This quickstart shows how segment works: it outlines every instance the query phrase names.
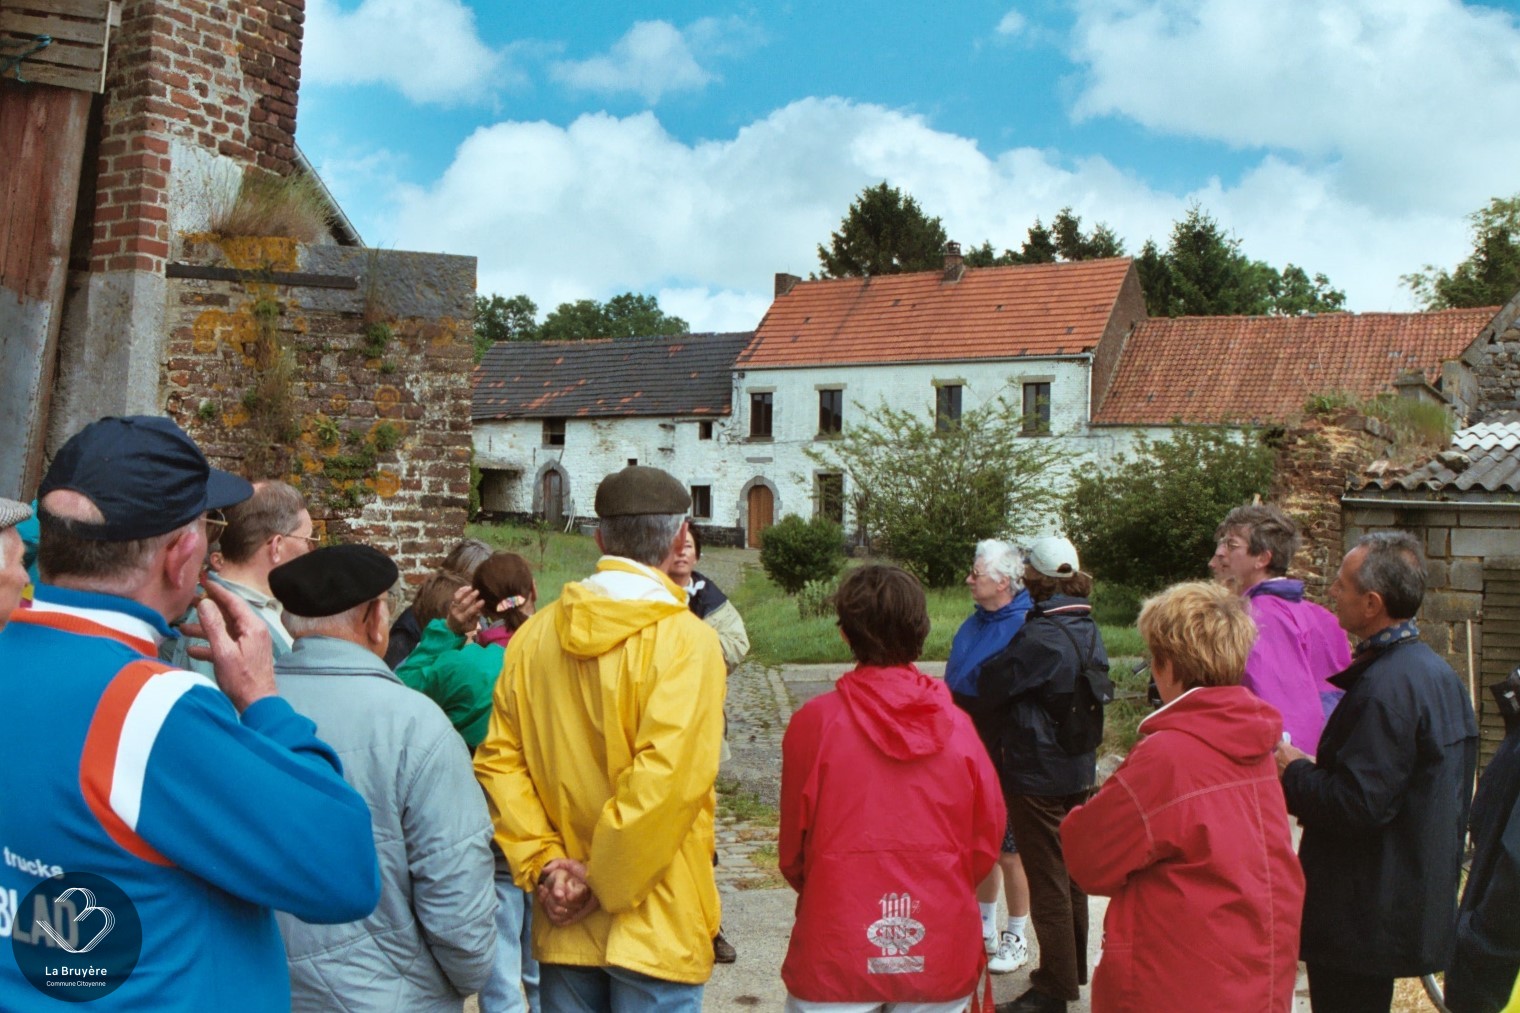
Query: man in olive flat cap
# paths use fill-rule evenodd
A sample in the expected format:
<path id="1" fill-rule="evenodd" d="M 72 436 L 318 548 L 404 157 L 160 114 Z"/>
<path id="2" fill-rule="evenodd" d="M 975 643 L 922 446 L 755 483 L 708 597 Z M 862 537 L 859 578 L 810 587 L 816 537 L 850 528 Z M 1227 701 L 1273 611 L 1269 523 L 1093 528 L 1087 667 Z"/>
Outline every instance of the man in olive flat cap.
<path id="1" fill-rule="evenodd" d="M 252 489 L 244 479 L 211 467 L 192 439 L 167 417 L 134 416 L 96 420 L 68 440 L 53 459 L 39 489 L 39 578 L 31 608 L 16 610 L 0 633 L 0 739 L 8 751 L 0 772 L 0 841 L 17 861 L 0 863 L 0 933 L 17 957 L 0 961 L 0 1010 L 56 1009 L 57 999 L 79 999 L 71 973 L 99 967 L 112 988 L 111 1008 L 195 1011 L 217 997 L 241 1009 L 288 1009 L 289 983 L 273 909 L 318 922 L 349 922 L 373 911 L 380 890 L 368 807 L 343 780 L 338 756 L 276 690 L 268 630 L 241 599 L 209 581 L 199 613 L 216 680 L 158 662 L 157 650 L 195 598 L 207 547 L 207 513 L 246 500 Z M 72 953 L 53 945 L 44 894 L 23 901 L 32 890 L 103 890 L 102 879 L 135 906 L 136 918 L 106 893 L 89 901 L 91 910 L 112 909 L 113 928 Z M 52 996 L 22 970 L 42 961 L 62 984 Z M 67 895 L 52 899 L 52 922 L 70 924 Z"/>
<path id="2" fill-rule="evenodd" d="M 270 571 L 268 584 L 284 609 L 284 623 L 295 640 L 292 650 L 275 661 L 280 692 L 313 721 L 344 760 L 344 778 L 369 804 L 381 873 L 381 898 L 374 912 L 361 922 L 333 926 L 313 925 L 283 914 L 278 916 L 291 974 L 292 1010 L 362 1009 L 461 1010 L 464 996 L 479 990 L 489 974 L 494 953 L 494 864 L 489 848 L 490 822 L 465 746 L 440 708 L 424 695 L 405 686 L 383 661 L 390 625 L 386 595 L 398 577 L 397 567 L 383 552 L 360 544 L 316 549 Z M 398 965 L 396 953 L 410 955 Z"/>
<path id="3" fill-rule="evenodd" d="M 541 963 L 540 995 L 545 1009 L 699 1011 L 721 913 L 712 868 L 715 782 L 722 732 L 723 660 L 717 634 L 687 608 L 686 595 L 661 569 L 684 548 L 690 497 L 682 483 L 660 469 L 632 466 L 606 478 L 596 492 L 597 541 L 604 554 L 588 579 L 566 584 L 558 600 L 539 611 L 512 638 L 495 692 L 490 730 L 476 755 L 476 770 L 491 807 L 497 841 L 520 887 L 537 893 L 538 910 L 533 918 L 534 953 Z"/>
<path id="4" fill-rule="evenodd" d="M 23 562 L 24 547 L 15 526 L 33 516 L 31 508 L 23 503 L 0 497 L 0 627 L 4 626 L 12 610 L 19 605 L 23 591 L 29 579 Z"/>

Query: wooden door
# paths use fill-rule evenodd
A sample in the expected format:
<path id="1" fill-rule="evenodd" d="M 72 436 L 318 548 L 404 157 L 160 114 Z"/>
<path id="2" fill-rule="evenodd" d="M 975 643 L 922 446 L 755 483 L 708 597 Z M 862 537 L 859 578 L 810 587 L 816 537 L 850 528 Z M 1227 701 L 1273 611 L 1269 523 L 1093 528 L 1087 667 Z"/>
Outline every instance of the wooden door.
<path id="1" fill-rule="evenodd" d="M 560 528 L 565 524 L 563 478 L 559 471 L 549 470 L 542 477 L 542 504 L 545 521 L 553 527 Z"/>
<path id="2" fill-rule="evenodd" d="M 774 524 L 774 501 L 772 491 L 763 484 L 752 487 L 748 495 L 748 532 L 747 545 L 752 548 L 758 548 L 760 544 L 760 533 Z"/>

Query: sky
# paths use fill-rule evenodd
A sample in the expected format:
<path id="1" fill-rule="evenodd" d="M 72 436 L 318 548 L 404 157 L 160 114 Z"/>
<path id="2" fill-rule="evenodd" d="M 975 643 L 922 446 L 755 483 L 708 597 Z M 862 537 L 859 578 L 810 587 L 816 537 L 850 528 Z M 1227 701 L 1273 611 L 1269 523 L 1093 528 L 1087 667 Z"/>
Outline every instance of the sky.
<path id="1" fill-rule="evenodd" d="M 1400 276 L 1432 264 L 1450 268 L 1471 250 L 1469 215 L 1493 198 L 1520 194 L 1520 0 L 1481 4 L 1444 0 L 956 0 L 950 3 L 683 2 L 531 4 L 501 0 L 307 0 L 297 140 L 370 246 L 476 256 L 479 293 L 530 296 L 543 314 L 564 301 L 645 292 L 699 331 L 753 330 L 772 299 L 774 274 L 818 271 L 817 254 L 861 190 L 884 180 L 910 194 L 962 244 L 1018 248 L 1031 224 L 1069 206 L 1089 226 L 1106 222 L 1135 254 L 1148 238 L 1164 247 L 1173 223 L 1197 202 L 1255 259 L 1325 273 L 1357 312 L 1417 309 Z"/>

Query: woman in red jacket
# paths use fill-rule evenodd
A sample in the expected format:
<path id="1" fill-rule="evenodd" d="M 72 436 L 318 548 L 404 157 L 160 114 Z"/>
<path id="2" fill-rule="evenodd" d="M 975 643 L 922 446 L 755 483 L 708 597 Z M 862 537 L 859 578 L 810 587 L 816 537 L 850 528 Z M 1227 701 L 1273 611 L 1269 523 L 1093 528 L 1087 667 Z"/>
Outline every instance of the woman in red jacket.
<path id="1" fill-rule="evenodd" d="M 1256 631 L 1241 597 L 1214 583 L 1177 584 L 1144 604 L 1139 620 L 1164 706 L 1140 724 L 1141 740 L 1090 803 L 1073 810 L 1059 828 L 1070 876 L 1089 894 L 1109 895 L 1101 959 L 1093 973 L 1093 1013 L 1136 1011 L 1282 1013 L 1292 1007 L 1304 882 L 1292 845 L 1286 809 L 1272 754 L 1283 728 L 1279 713 L 1239 684 Z"/>
<path id="2" fill-rule="evenodd" d="M 867 566 L 849 573 L 834 596 L 839 625 L 858 666 L 837 681 L 835 691 L 809 701 L 793 716 L 783 740 L 780 869 L 799 894 L 790 945 L 782 970 L 791 1013 L 822 1013 L 845 1003 L 852 1012 L 880 1009 L 901 1013 L 959 1013 L 973 992 L 984 960 L 975 888 L 996 863 L 1006 819 L 998 778 L 969 718 L 953 704 L 945 686 L 913 667 L 929 630 L 924 594 L 916 579 L 895 567 Z"/>

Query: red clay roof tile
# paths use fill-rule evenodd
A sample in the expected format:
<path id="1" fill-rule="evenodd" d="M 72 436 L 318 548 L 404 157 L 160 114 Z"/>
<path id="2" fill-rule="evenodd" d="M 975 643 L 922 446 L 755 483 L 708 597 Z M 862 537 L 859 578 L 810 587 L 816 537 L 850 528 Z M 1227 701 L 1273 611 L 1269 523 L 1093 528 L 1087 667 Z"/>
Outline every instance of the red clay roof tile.
<path id="1" fill-rule="evenodd" d="M 1081 262 L 967 269 L 958 281 L 946 281 L 941 271 L 801 282 L 776 299 L 757 330 L 755 340 L 739 357 L 738 368 L 785 367 L 824 364 L 1007 358 L 1019 355 L 1046 355 L 1089 350 L 1097 344 L 1109 322 L 1131 261 L 1127 257 Z"/>
<path id="2" fill-rule="evenodd" d="M 1176 420 L 1194 423 L 1239 422 L 1281 422 L 1300 411 L 1312 395 L 1339 391 L 1366 398 L 1382 391 L 1400 375 L 1418 370 L 1432 383 L 1440 379 L 1441 363 L 1459 357 L 1498 311 L 1498 307 L 1419 313 L 1330 314 L 1296 317 L 1190 317 L 1144 320 L 1127 339 L 1110 388 L 1092 422 L 1098 425 L 1164 425 Z"/>

